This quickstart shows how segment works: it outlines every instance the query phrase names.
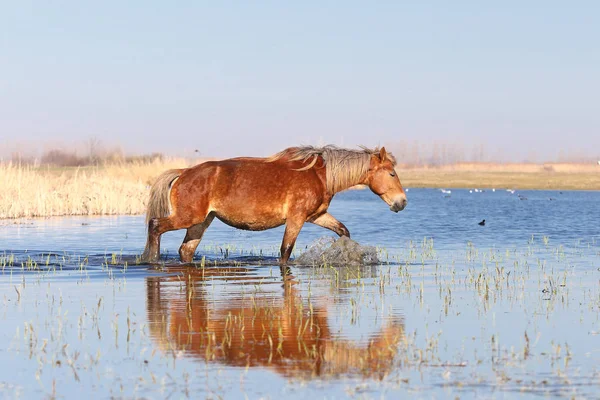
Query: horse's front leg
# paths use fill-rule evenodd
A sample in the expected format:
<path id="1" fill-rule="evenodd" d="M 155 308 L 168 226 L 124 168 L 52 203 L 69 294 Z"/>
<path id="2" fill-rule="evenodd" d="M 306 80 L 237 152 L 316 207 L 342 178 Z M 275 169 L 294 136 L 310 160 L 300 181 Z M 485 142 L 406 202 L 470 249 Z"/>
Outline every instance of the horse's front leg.
<path id="1" fill-rule="evenodd" d="M 305 221 L 304 217 L 300 218 L 288 218 L 286 224 L 285 232 L 283 238 L 280 250 L 280 265 L 283 266 L 287 265 L 287 263 L 291 255 L 296 240 Z"/>
<path id="2" fill-rule="evenodd" d="M 325 213 L 314 219 L 309 221 L 310 222 L 317 225 L 328 229 L 333 231 L 339 236 L 346 236 L 350 239 L 350 233 L 346 226 L 340 222 L 329 213 Z"/>

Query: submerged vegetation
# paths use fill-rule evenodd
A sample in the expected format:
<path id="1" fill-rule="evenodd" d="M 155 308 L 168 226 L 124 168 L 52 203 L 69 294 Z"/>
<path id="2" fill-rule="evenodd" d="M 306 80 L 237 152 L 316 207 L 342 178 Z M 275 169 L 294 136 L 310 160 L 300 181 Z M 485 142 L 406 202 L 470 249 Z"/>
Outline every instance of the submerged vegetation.
<path id="1" fill-rule="evenodd" d="M 326 264 L 309 268 L 294 267 L 294 285 L 283 284 L 277 267 L 235 266 L 238 250 L 222 252 L 212 247 L 212 256 L 230 262 L 231 266 L 213 266 L 202 261 L 193 266 L 168 266 L 136 276 L 135 256 L 113 251 L 103 255 L 28 253 L 7 253 L 0 255 L 1 287 L 6 288 L 1 313 L 10 320 L 22 313 L 7 352 L 21 361 L 23 376 L 37 376 L 37 389 L 27 388 L 9 371 L 8 380 L 15 378 L 13 389 L 1 389 L 8 394 L 61 396 L 82 385 L 112 396 L 145 397 L 157 391 L 165 395 L 218 397 L 270 393 L 323 393 L 354 396 L 376 392 L 418 393 L 431 397 L 479 393 L 508 392 L 585 397 L 600 390 L 599 345 L 600 288 L 599 284 L 600 251 L 596 237 L 563 245 L 544 235 L 531 237 L 523 246 L 508 249 L 478 248 L 469 242 L 461 252 L 438 250 L 432 238 L 410 243 L 398 253 L 379 249 L 383 265 L 361 267 L 335 267 Z M 77 280 L 59 280 L 71 271 Z"/>

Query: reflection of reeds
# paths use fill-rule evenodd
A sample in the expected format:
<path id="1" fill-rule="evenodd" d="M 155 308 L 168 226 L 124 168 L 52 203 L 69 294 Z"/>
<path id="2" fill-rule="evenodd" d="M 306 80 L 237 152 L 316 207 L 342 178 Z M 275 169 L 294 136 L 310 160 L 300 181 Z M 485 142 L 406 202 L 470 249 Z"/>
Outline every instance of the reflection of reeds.
<path id="1" fill-rule="evenodd" d="M 181 168 L 190 164 L 181 158 L 148 162 L 119 163 L 101 166 L 69 168 L 55 168 L 26 166 L 11 164 L 0 164 L 0 181 L 2 185 L 0 192 L 0 218 L 38 217 L 68 215 L 92 215 L 139 214 L 144 212 L 150 185 L 155 177 L 165 170 L 171 168 Z"/>

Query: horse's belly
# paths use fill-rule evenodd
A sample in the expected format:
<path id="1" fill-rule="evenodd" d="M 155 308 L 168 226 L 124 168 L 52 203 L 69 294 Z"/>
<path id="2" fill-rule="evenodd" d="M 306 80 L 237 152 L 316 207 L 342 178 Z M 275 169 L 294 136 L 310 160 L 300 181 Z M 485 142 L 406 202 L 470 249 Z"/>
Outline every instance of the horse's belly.
<path id="1" fill-rule="evenodd" d="M 266 218 L 251 218 L 243 216 L 221 215 L 218 212 L 216 215 L 219 220 L 228 225 L 240 229 L 254 231 L 259 231 L 274 228 L 285 224 L 285 219 L 276 217 Z"/>

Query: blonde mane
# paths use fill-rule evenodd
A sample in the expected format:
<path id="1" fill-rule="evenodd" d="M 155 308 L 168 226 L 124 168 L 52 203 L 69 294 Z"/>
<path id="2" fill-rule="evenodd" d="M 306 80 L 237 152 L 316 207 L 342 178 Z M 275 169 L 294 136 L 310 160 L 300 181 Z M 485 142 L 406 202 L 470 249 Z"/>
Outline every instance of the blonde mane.
<path id="1" fill-rule="evenodd" d="M 332 193 L 336 193 L 359 183 L 361 179 L 365 176 L 369 168 L 372 155 L 379 155 L 380 149 L 378 148 L 370 149 L 360 145 L 361 150 L 343 149 L 333 145 L 328 145 L 323 147 L 306 146 L 289 148 L 282 151 L 268 158 L 266 162 L 272 162 L 287 156 L 288 161 L 299 161 L 308 162 L 308 165 L 296 170 L 303 171 L 314 167 L 317 162 L 319 157 L 321 157 L 326 168 L 326 182 L 327 190 Z M 394 166 L 396 165 L 396 160 L 390 152 L 386 154 Z"/>

